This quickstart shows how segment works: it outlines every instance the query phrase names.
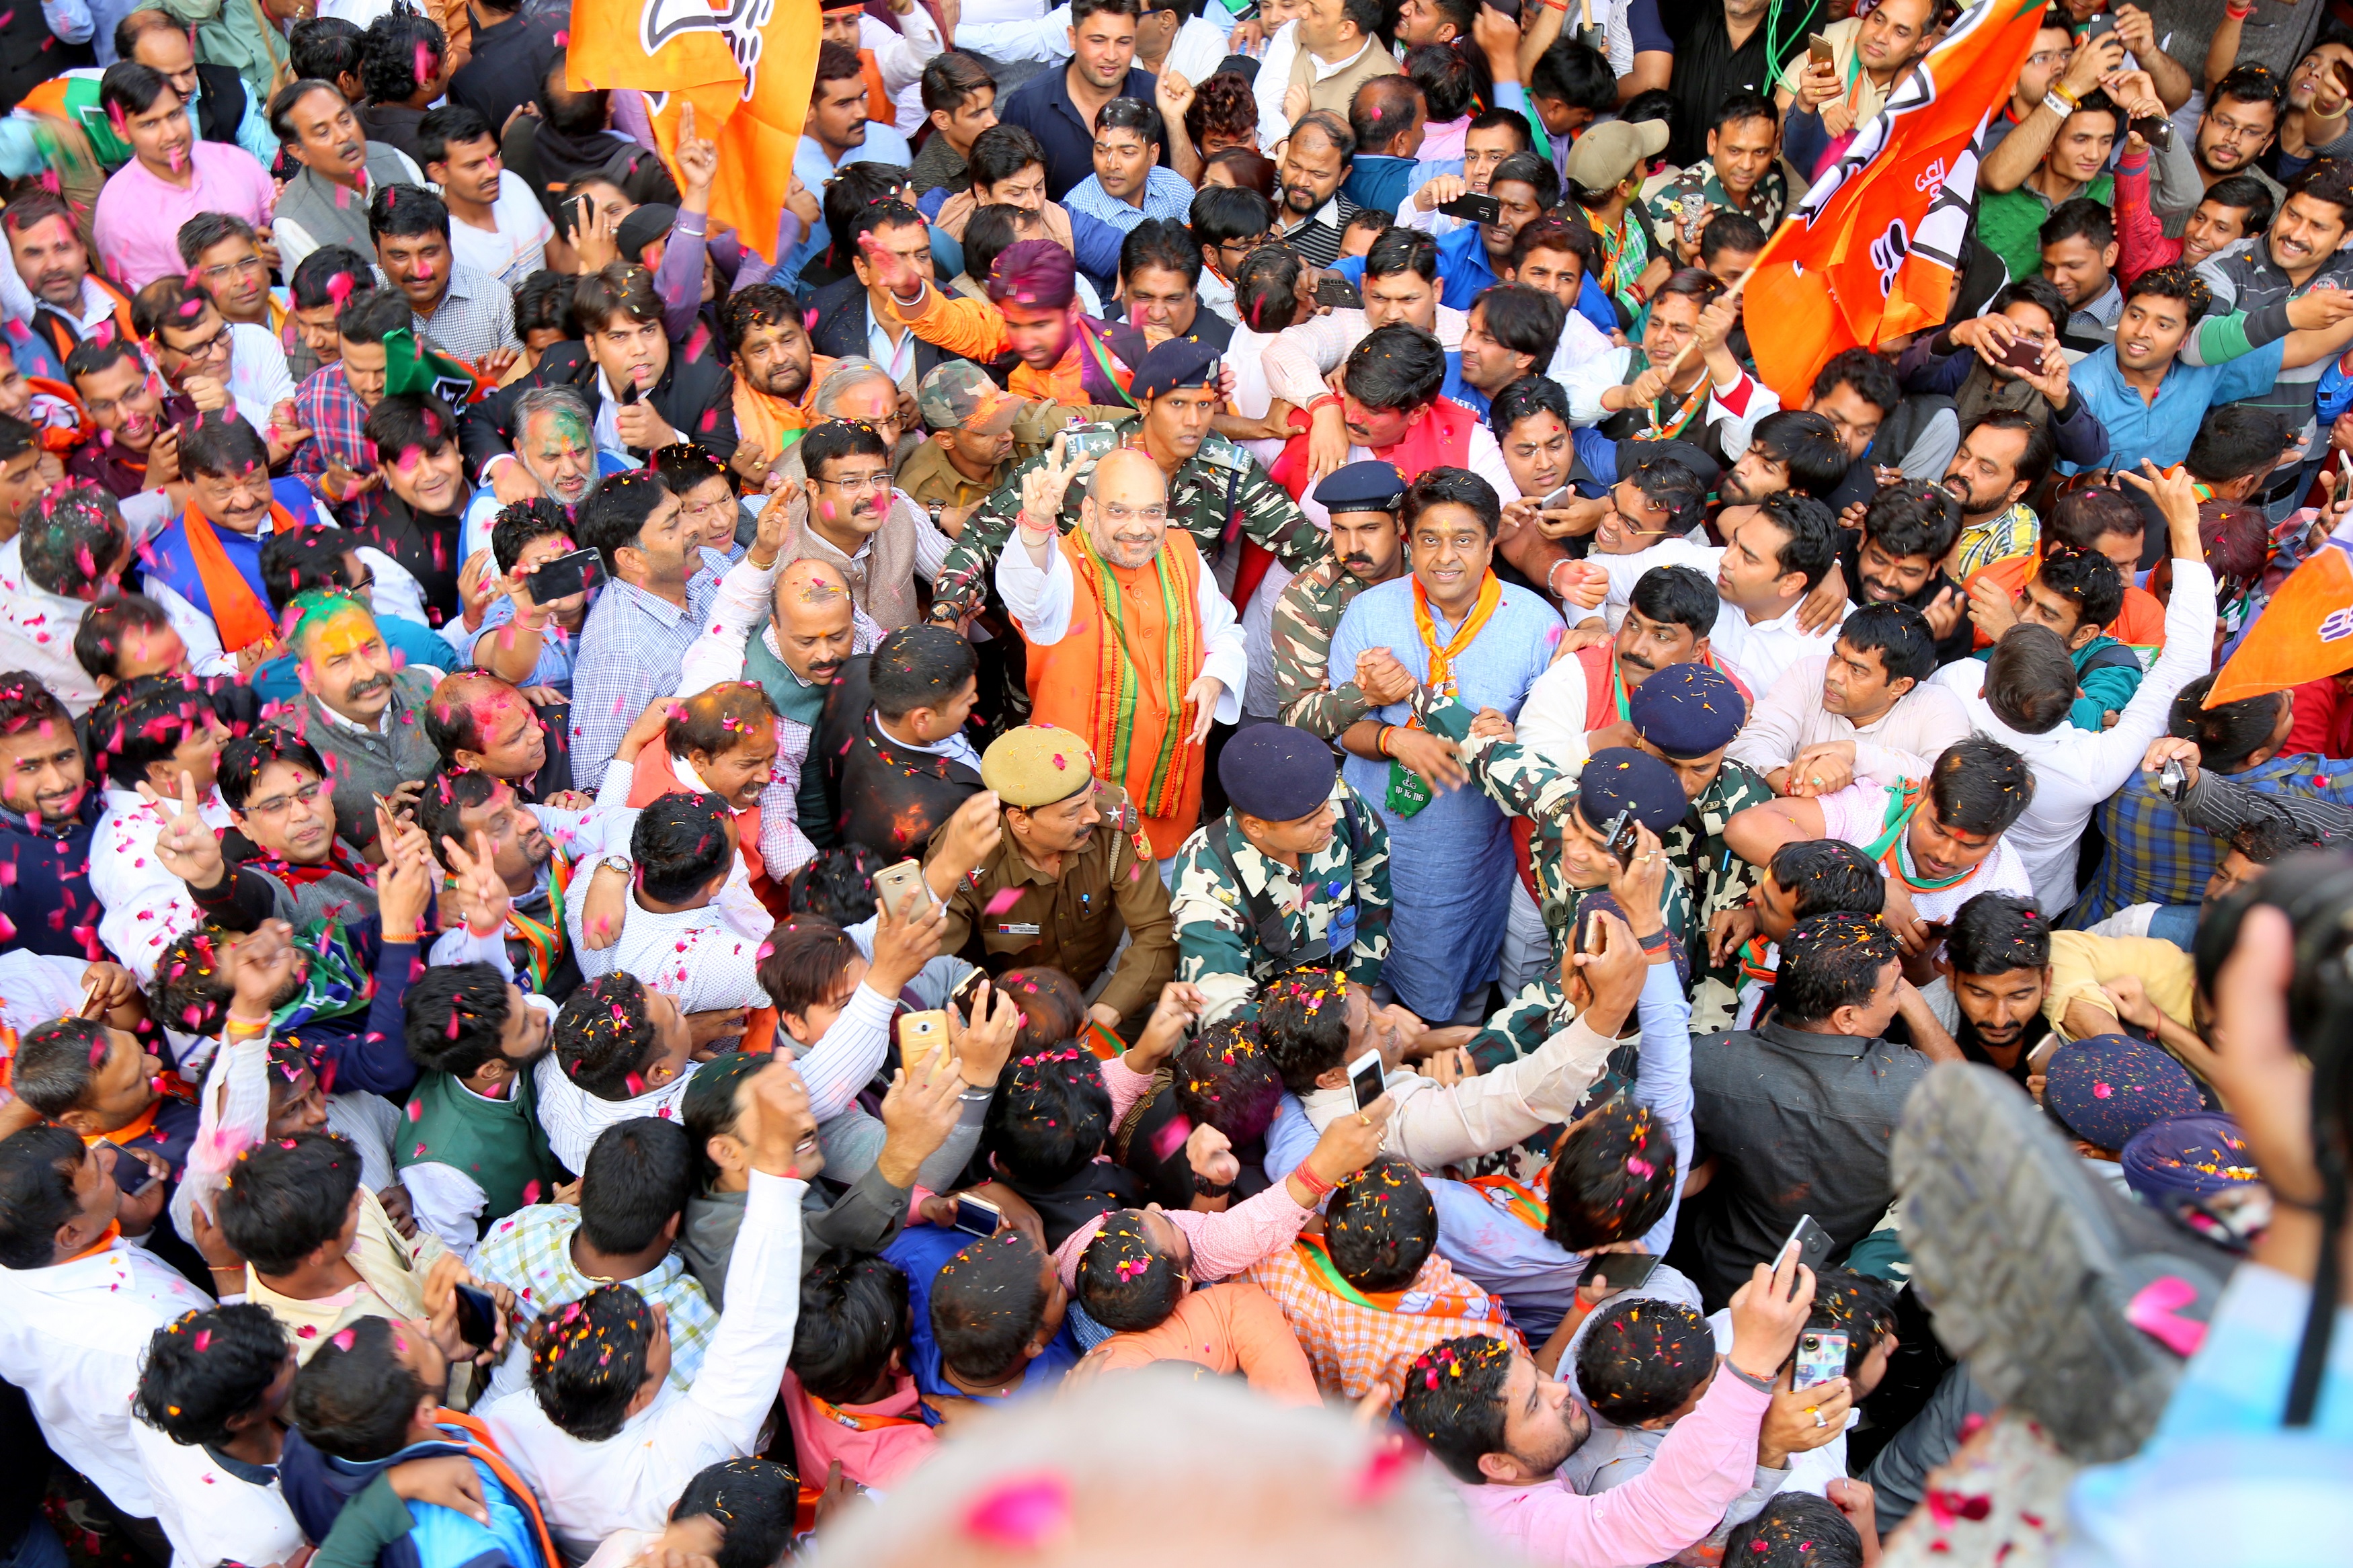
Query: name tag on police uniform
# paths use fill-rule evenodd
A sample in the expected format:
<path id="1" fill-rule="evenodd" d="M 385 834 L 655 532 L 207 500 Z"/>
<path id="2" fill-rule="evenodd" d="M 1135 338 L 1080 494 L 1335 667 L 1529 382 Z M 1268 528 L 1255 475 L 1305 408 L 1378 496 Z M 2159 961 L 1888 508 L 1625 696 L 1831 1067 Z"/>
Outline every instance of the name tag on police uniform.
<path id="1" fill-rule="evenodd" d="M 997 933 L 1003 936 L 1037 936 L 1041 933 L 1039 925 L 1033 922 L 1018 923 L 1003 923 L 997 926 Z"/>

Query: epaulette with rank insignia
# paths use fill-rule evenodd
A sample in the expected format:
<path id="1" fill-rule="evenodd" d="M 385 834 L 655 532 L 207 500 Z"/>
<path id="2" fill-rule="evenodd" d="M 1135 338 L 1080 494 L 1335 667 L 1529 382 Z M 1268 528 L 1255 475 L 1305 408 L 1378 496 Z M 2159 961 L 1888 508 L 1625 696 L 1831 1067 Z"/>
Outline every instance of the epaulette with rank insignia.
<path id="1" fill-rule="evenodd" d="M 1120 446 L 1120 430 L 1112 424 L 1099 423 L 1079 426 L 1068 432 L 1064 448 L 1065 461 L 1074 463 L 1091 463 Z"/>
<path id="2" fill-rule="evenodd" d="M 1196 455 L 1197 459 L 1209 466 L 1239 473 L 1247 473 L 1254 461 L 1250 454 L 1240 445 L 1229 438 L 1213 433 L 1204 438 Z"/>

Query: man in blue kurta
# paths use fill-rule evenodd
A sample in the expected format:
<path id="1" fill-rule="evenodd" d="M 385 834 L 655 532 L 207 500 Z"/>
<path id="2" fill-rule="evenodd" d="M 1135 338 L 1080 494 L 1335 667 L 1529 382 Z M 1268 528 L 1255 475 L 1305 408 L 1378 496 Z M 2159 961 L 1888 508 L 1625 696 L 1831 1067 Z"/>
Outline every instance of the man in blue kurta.
<path id="1" fill-rule="evenodd" d="M 1345 780 L 1378 813 L 1390 836 L 1393 910 L 1384 983 L 1408 1008 L 1435 1024 L 1479 1021 L 1488 984 L 1495 978 L 1514 864 L 1507 820 L 1480 791 L 1468 788 L 1451 741 L 1421 726 L 1412 695 L 1422 687 L 1456 697 L 1469 713 L 1488 707 L 1515 718 L 1533 681 L 1547 667 L 1563 630 L 1561 619 L 1541 596 L 1499 581 L 1490 568 L 1500 525 L 1500 501 L 1489 483 L 1463 468 L 1399 461 L 1400 468 L 1418 475 L 1406 492 L 1403 517 L 1413 563 L 1410 575 L 1366 589 L 1350 603 L 1333 637 L 1330 668 L 1373 677 L 1368 691 L 1402 690 L 1400 700 L 1376 707 L 1344 733 Z M 1412 443 L 1415 429 L 1350 431 L 1361 444 Z M 1403 422 L 1404 414 L 1367 410 L 1367 420 Z M 1358 669 L 1358 656 L 1379 649 L 1369 669 Z"/>

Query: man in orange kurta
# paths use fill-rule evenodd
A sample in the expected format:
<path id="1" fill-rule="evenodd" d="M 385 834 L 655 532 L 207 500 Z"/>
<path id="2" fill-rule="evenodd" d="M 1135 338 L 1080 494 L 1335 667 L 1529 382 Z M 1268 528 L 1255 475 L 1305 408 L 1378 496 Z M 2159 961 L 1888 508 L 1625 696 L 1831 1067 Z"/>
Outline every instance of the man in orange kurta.
<path id="1" fill-rule="evenodd" d="M 1056 521 L 1075 464 L 1051 458 L 1026 475 L 1015 542 L 999 555 L 995 582 L 1028 645 L 1027 672 L 1035 723 L 1063 728 L 1089 741 L 1106 775 L 1121 783 L 1143 816 L 1145 836 L 1164 869 L 1199 819 L 1206 741 L 1213 719 L 1235 722 L 1247 668 L 1240 626 L 1187 531 L 1168 530 L 1166 480 L 1148 455 L 1123 448 L 1098 460 L 1081 506 L 1081 526 L 1058 539 Z"/>
<path id="2" fill-rule="evenodd" d="M 1147 349 L 1143 333 L 1134 328 L 1088 318 L 1076 309 L 1076 261 L 1071 251 L 1050 239 L 1021 240 L 1005 247 L 989 268 L 987 301 L 944 294 L 905 260 L 866 237 L 860 240 L 868 260 L 891 296 L 892 310 L 919 337 L 950 353 L 986 365 L 1010 353 L 1020 359 L 1008 379 L 1008 391 L 1024 400 L 1116 406 L 1130 405 L 1129 385 Z"/>

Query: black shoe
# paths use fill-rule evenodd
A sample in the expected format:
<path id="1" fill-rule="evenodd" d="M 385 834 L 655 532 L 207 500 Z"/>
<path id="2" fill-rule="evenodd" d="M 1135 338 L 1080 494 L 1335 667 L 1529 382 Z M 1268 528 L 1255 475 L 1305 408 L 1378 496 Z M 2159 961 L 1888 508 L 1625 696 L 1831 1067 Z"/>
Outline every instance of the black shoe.
<path id="1" fill-rule="evenodd" d="M 2051 1126 L 2031 1099 L 2007 1076 L 1989 1067 L 1939 1064 L 1912 1094 L 1891 1148 L 1891 1167 L 1916 1286 L 1932 1306 L 1937 1336 L 1992 1395 L 2034 1418 L 2063 1451 L 2082 1463 L 2111 1462 L 2135 1454 L 2153 1429 L 2227 1275 L 2227 1259 L 2152 1216 L 2127 1213 Z"/>

